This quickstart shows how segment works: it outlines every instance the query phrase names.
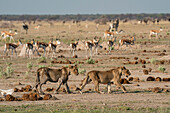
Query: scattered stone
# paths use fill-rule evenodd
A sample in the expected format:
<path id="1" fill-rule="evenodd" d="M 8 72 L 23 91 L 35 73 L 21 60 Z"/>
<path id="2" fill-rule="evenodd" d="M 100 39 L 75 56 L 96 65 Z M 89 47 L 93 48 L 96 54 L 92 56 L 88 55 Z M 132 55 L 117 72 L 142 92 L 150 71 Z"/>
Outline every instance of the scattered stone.
<path id="1" fill-rule="evenodd" d="M 128 80 L 129 81 L 133 81 L 133 77 L 129 77 Z"/>
<path id="2" fill-rule="evenodd" d="M 143 70 L 143 72 L 146 76 L 147 75 L 149 74 L 148 70 Z"/>
<path id="3" fill-rule="evenodd" d="M 15 97 L 9 94 L 5 96 L 5 100 L 8 101 L 15 101 L 17 99 Z"/>
<path id="4" fill-rule="evenodd" d="M 56 90 L 53 88 L 48 88 L 44 91 L 50 92 Z"/>
<path id="5" fill-rule="evenodd" d="M 134 57 L 134 60 L 138 60 L 138 57 Z"/>
<path id="6" fill-rule="evenodd" d="M 147 78 L 147 81 L 155 81 L 155 78 L 150 76 Z"/>
<path id="7" fill-rule="evenodd" d="M 146 65 L 142 65 L 142 68 L 146 68 Z"/>
<path id="8" fill-rule="evenodd" d="M 167 81 L 166 82 L 170 81 L 170 78 L 163 78 L 163 81 Z"/>
<path id="9" fill-rule="evenodd" d="M 159 77 L 158 77 L 154 80 L 161 82 L 161 78 Z"/>
<path id="10" fill-rule="evenodd" d="M 152 68 L 149 68 L 148 71 L 151 72 L 152 70 Z"/>
<path id="11" fill-rule="evenodd" d="M 162 88 L 158 87 L 154 87 L 152 90 L 152 92 L 158 93 L 162 92 Z"/>
<path id="12" fill-rule="evenodd" d="M 78 56 L 76 55 L 74 55 L 73 58 L 78 58 Z"/>
<path id="13" fill-rule="evenodd" d="M 48 100 L 52 98 L 52 95 L 50 94 L 45 94 L 43 100 Z"/>
<path id="14" fill-rule="evenodd" d="M 128 80 L 124 78 L 122 78 L 121 80 L 120 78 L 120 83 L 123 84 L 130 84 Z"/>

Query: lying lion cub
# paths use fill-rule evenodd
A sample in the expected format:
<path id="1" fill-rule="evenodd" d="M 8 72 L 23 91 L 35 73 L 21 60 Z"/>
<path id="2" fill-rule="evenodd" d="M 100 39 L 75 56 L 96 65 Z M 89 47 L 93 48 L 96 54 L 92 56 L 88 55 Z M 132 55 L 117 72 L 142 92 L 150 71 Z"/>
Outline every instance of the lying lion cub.
<path id="1" fill-rule="evenodd" d="M 109 70 L 107 71 L 92 71 L 88 72 L 86 78 L 83 80 L 82 85 L 81 84 L 79 91 L 80 89 L 80 93 L 82 93 L 82 89 L 84 88 L 86 84 L 90 83 L 92 80 L 95 86 L 95 91 L 99 93 L 104 93 L 100 91 L 99 90 L 99 83 L 106 84 L 107 84 L 108 92 L 109 93 L 111 93 L 111 82 L 113 82 L 116 86 L 121 88 L 124 91 L 122 92 L 126 92 L 126 90 L 124 86 L 120 83 L 120 79 L 122 75 L 125 75 L 127 77 L 131 75 L 130 71 L 124 67 L 117 67 L 119 68 Z"/>

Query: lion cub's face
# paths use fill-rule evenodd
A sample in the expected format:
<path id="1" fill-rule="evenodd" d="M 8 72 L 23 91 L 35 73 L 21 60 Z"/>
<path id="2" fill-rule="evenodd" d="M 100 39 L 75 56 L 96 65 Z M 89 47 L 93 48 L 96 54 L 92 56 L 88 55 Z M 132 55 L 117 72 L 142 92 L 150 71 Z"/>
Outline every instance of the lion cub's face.
<path id="1" fill-rule="evenodd" d="M 128 78 L 131 74 L 129 70 L 124 67 L 121 67 L 122 75 L 126 76 Z"/>
<path id="2" fill-rule="evenodd" d="M 71 75 L 76 75 L 76 77 L 79 73 L 78 74 L 78 69 L 76 65 L 74 66 L 69 66 L 69 69 L 71 73 Z"/>

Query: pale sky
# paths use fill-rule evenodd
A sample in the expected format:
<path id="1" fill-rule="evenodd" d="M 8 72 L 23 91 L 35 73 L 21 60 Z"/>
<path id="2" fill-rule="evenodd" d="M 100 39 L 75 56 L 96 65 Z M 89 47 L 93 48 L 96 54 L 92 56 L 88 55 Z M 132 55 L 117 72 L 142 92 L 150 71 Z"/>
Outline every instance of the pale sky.
<path id="1" fill-rule="evenodd" d="M 48 14 L 117 14 L 136 13 L 170 13 L 170 0 L 0 0 L 0 14 Z"/>

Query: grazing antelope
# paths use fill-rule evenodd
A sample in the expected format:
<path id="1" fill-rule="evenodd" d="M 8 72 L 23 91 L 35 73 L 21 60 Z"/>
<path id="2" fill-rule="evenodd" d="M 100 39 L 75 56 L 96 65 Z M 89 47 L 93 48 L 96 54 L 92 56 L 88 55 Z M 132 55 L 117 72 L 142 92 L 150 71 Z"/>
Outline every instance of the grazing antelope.
<path id="1" fill-rule="evenodd" d="M 32 57 L 34 55 L 34 51 L 33 50 L 35 42 L 34 39 L 29 43 L 26 43 L 25 45 L 26 49 L 25 47 L 26 50 L 25 53 L 25 57 L 27 53 L 29 58 L 29 52 L 31 49 L 32 53 Z"/>
<path id="2" fill-rule="evenodd" d="M 107 29 L 104 33 L 104 36 L 102 36 L 106 39 L 109 35 L 110 38 L 113 38 L 114 35 L 119 33 L 117 31 L 115 32 L 111 32 L 108 30 Z"/>
<path id="3" fill-rule="evenodd" d="M 34 29 L 39 30 L 40 26 L 41 25 L 38 25 L 34 27 Z"/>
<path id="4" fill-rule="evenodd" d="M 113 38 L 112 40 L 108 40 L 107 45 L 108 43 L 109 53 L 109 55 L 112 49 L 112 46 L 115 45 L 116 39 L 117 37 Z"/>
<path id="5" fill-rule="evenodd" d="M 13 50 L 15 53 L 17 57 L 17 55 L 16 48 L 21 45 L 22 45 L 22 43 L 20 39 L 17 44 L 10 43 L 6 43 L 4 46 L 4 54 L 8 55 L 7 50 L 8 52 L 11 48 L 12 52 L 12 57 L 13 55 Z"/>
<path id="6" fill-rule="evenodd" d="M 101 38 L 94 37 L 94 39 L 92 41 L 94 47 L 96 51 L 96 56 L 98 53 L 98 47 L 102 47 L 101 48 L 103 47 L 99 46 L 99 43 Z"/>
<path id="7" fill-rule="evenodd" d="M 135 37 L 130 37 L 130 39 L 123 39 L 119 40 L 119 46 L 127 45 L 125 46 L 127 47 L 129 45 L 133 45 L 134 43 L 134 41 L 136 41 Z"/>
<path id="8" fill-rule="evenodd" d="M 151 30 L 149 36 L 150 39 L 152 35 L 156 35 L 156 38 L 158 38 L 158 34 L 162 31 L 164 30 L 161 28 L 159 29 L 161 30 Z"/>
<path id="9" fill-rule="evenodd" d="M 10 30 L 10 32 L 6 31 L 2 31 L 1 34 L 2 40 L 6 39 L 5 40 L 5 42 L 8 37 L 10 38 L 10 42 L 11 42 L 11 38 L 14 42 L 14 37 L 13 39 L 14 35 L 18 34 L 16 30 L 13 34 Z"/>
<path id="10" fill-rule="evenodd" d="M 86 44 L 86 58 L 87 56 L 87 51 L 90 50 L 90 56 L 92 59 L 92 47 L 94 46 L 92 41 L 90 40 L 91 41 L 87 41 Z"/>
<path id="11" fill-rule="evenodd" d="M 52 55 L 53 58 L 53 54 L 56 53 L 56 49 L 57 45 L 59 45 L 61 43 L 57 38 L 56 41 L 53 41 L 53 38 L 49 43 L 48 47 L 49 47 L 48 55 L 52 49 L 53 52 Z"/>
<path id="12" fill-rule="evenodd" d="M 72 54 L 73 52 L 73 57 L 74 55 L 74 51 L 75 53 L 78 43 L 78 41 L 74 41 L 76 42 L 70 44 L 70 50 Z M 79 40 L 79 39 L 78 38 L 78 40 Z"/>
<path id="13" fill-rule="evenodd" d="M 96 37 L 92 40 L 90 40 L 86 42 L 86 53 L 87 55 L 87 51 L 90 50 L 90 56 L 92 59 L 92 48 L 94 47 L 96 51 L 96 56 L 97 54 L 97 52 L 99 44 L 100 39 L 96 39 L 98 38 Z M 102 47 L 101 46 L 101 48 L 102 48 Z M 87 56 L 86 55 L 86 57 L 87 57 Z"/>
<path id="14" fill-rule="evenodd" d="M 46 49 L 48 46 L 48 44 L 44 42 L 39 42 L 38 40 L 35 44 L 36 48 L 35 50 L 37 51 L 38 55 L 40 55 L 41 56 L 38 51 L 39 47 L 40 48 L 44 49 L 44 57 L 46 53 Z"/>

